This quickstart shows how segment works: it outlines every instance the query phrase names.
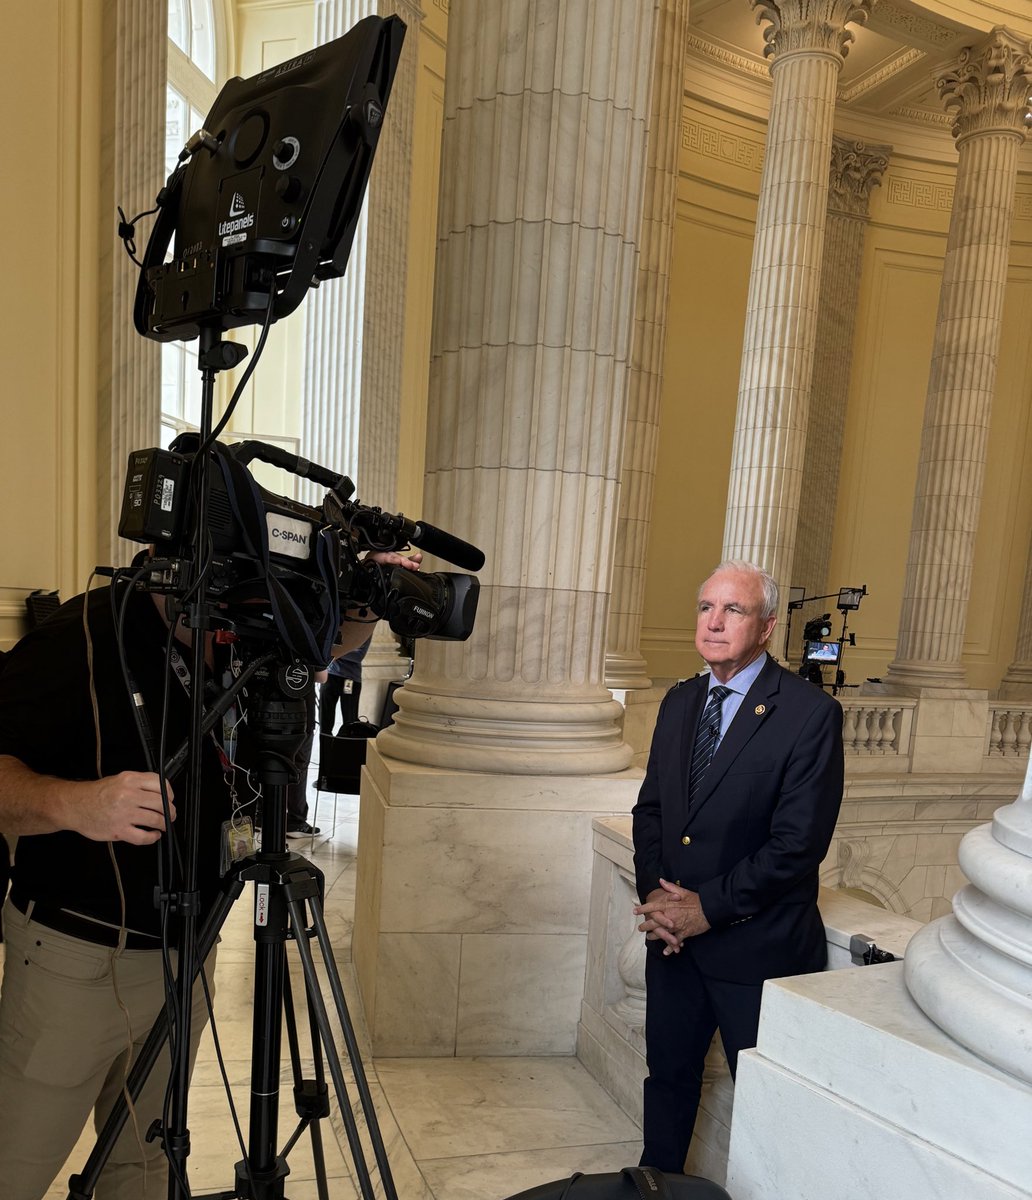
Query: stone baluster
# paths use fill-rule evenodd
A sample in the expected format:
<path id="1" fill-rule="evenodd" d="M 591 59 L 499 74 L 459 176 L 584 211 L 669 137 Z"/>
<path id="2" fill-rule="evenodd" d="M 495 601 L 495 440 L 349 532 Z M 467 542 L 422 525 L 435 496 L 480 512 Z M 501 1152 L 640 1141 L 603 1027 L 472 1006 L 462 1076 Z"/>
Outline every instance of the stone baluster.
<path id="1" fill-rule="evenodd" d="M 814 353 L 837 82 L 844 55 L 853 36 L 846 24 L 865 22 L 871 10 L 870 0 L 751 0 L 760 18 L 770 22 L 764 33 L 773 86 L 750 281 L 724 539 L 724 557 L 747 558 L 769 569 L 782 588 L 782 619 L 793 560 Z"/>
<path id="2" fill-rule="evenodd" d="M 101 305 L 101 390 L 98 400 L 98 482 L 97 545 L 100 562 L 125 563 L 140 547 L 118 539 L 117 532 L 129 452 L 157 444 L 160 432 L 161 344 L 140 336 L 130 320 L 140 272 L 113 236 L 113 224 L 105 224 L 106 235 L 100 242 L 102 274 L 110 285 L 110 303 Z M 102 176 L 105 194 L 101 209 L 106 218 L 121 204 L 128 218 L 151 208 L 165 178 L 164 165 L 166 98 L 167 16 L 164 6 L 146 0 L 116 0 L 114 37 L 106 46 L 105 77 L 113 79 L 110 118 L 104 122 L 101 153 L 105 166 Z"/>
<path id="3" fill-rule="evenodd" d="M 590 5 L 517 0 L 504 6 L 452 3 L 450 15 L 424 505 L 436 523 L 483 548 L 487 555 L 475 631 L 466 643 L 421 642 L 414 675 L 400 693 L 396 722 L 378 738 L 378 749 L 396 759 L 464 770 L 572 774 L 618 771 L 631 761 L 618 724 L 621 711 L 604 686 L 605 631 L 625 415 L 632 307 L 641 219 L 654 8 L 608 0 Z"/>
<path id="4" fill-rule="evenodd" d="M 652 102 L 648 131 L 644 205 L 631 351 L 620 497 L 607 635 L 606 682 L 610 688 L 635 689 L 651 685 L 640 646 L 648 533 L 651 511 L 657 447 L 670 266 L 676 203 L 688 6 L 687 0 L 659 0 L 656 7 L 657 24 Z"/>
<path id="5" fill-rule="evenodd" d="M 1032 43 L 998 27 L 979 44 L 962 51 L 955 66 L 938 81 L 945 105 L 957 115 L 952 130 L 958 146 L 958 165 L 929 380 L 896 657 L 884 680 L 888 688 L 965 687 L 962 650 L 982 489 L 989 419 L 995 382 L 1019 153 L 1025 134 L 1024 116 L 1032 83 Z"/>

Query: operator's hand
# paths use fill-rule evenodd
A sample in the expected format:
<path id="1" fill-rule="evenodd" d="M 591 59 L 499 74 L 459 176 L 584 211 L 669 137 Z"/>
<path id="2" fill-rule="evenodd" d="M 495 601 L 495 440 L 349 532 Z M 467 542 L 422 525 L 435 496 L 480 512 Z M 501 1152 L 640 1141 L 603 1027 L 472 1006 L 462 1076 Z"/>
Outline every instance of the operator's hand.
<path id="1" fill-rule="evenodd" d="M 372 551 L 367 554 L 367 559 L 389 566 L 396 566 L 411 570 L 418 570 L 423 558 L 422 551 L 415 550 L 407 556 L 395 551 Z"/>
<path id="2" fill-rule="evenodd" d="M 158 776 L 154 773 L 125 771 L 96 781 L 83 782 L 77 786 L 83 791 L 76 795 L 74 804 L 69 806 L 67 827 L 92 840 L 122 842 L 143 846 L 157 842 L 166 828 Z M 173 821 L 176 815 L 171 788 L 166 785 L 169 802 L 169 815 Z"/>

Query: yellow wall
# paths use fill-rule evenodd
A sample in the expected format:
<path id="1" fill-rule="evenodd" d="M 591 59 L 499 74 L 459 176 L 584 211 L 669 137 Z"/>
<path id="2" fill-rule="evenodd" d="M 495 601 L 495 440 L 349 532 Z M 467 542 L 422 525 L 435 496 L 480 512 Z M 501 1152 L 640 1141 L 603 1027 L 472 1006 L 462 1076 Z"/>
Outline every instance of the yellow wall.
<path id="1" fill-rule="evenodd" d="M 5 7 L 3 60 L 0 72 L 0 111 L 6 113 L 5 186 L 0 192 L 0 214 L 4 229 L 4 286 L 0 295 L 0 334 L 2 338 L 4 435 L 0 441 L 0 505 L 6 530 L 0 560 L 0 647 L 10 646 L 21 630 L 25 594 L 33 588 L 60 589 L 65 598 L 81 588 L 96 559 L 97 545 L 94 527 L 97 309 L 96 299 L 99 191 L 101 8 L 88 0 L 53 0 Z"/>

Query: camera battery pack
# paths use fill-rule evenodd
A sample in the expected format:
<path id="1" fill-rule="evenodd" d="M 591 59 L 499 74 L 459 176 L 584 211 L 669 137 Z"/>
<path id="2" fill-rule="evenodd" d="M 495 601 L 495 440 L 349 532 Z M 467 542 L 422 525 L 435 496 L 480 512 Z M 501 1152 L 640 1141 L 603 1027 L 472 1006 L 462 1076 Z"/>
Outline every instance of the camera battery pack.
<path id="1" fill-rule="evenodd" d="M 186 456 L 158 448 L 131 452 L 129 461 L 118 530 L 120 536 L 133 541 L 146 543 L 166 541 L 176 537 L 182 527 L 186 496 L 187 472 L 190 460 Z"/>

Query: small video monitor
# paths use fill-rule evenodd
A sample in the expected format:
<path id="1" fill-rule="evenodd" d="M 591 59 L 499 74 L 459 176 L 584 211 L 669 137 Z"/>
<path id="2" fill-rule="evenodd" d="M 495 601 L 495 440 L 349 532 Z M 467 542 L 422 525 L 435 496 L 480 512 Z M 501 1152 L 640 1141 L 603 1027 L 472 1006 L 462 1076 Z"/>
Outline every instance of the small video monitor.
<path id="1" fill-rule="evenodd" d="M 805 599 L 805 587 L 789 587 L 789 599 L 788 608 L 793 609 L 801 607 Z"/>
<path id="2" fill-rule="evenodd" d="M 861 601 L 866 594 L 866 585 L 862 588 L 843 588 L 839 589 L 837 605 L 836 606 L 840 611 L 855 610 L 859 608 Z"/>
<path id="3" fill-rule="evenodd" d="M 803 663 L 824 666 L 836 666 L 840 663 L 842 646 L 839 642 L 807 641 L 804 648 Z"/>

